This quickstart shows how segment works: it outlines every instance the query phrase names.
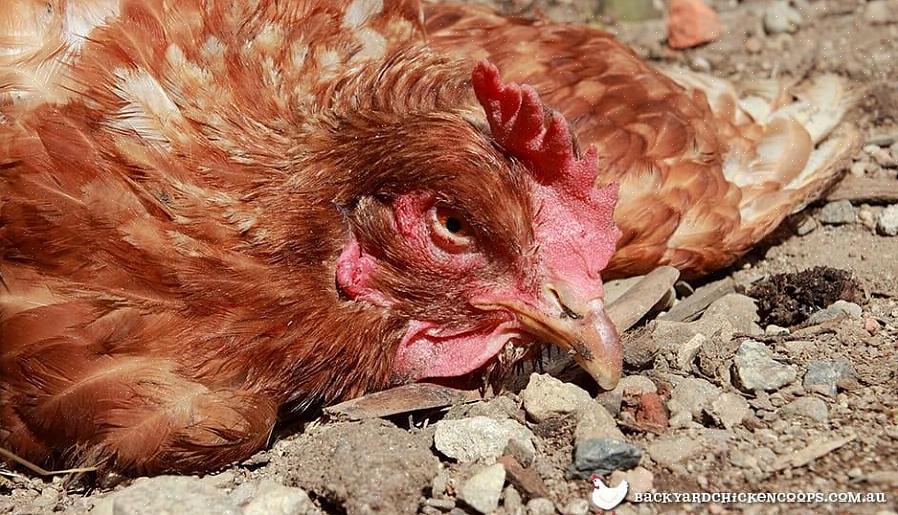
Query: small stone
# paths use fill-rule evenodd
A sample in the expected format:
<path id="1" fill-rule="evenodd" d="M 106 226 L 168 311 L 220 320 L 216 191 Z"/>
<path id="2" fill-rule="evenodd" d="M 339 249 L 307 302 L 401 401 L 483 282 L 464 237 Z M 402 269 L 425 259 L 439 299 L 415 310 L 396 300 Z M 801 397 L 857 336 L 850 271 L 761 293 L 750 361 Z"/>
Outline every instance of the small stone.
<path id="1" fill-rule="evenodd" d="M 612 415 L 600 404 L 596 402 L 592 402 L 590 407 L 581 411 L 578 415 L 577 425 L 574 432 L 575 442 L 581 442 L 590 439 L 610 438 L 624 441 L 624 437 L 617 425 L 617 423 Z"/>
<path id="2" fill-rule="evenodd" d="M 781 413 L 785 415 L 795 415 L 807 417 L 820 422 L 825 422 L 829 417 L 827 404 L 821 399 L 814 397 L 801 397 L 780 408 Z"/>
<path id="3" fill-rule="evenodd" d="M 91 513 L 99 515 L 157 515 L 161 513 L 176 513 L 180 515 L 203 515 L 211 513 L 226 515 L 238 515 L 240 511 L 230 498 L 220 490 L 194 477 L 174 476 L 159 476 L 139 479 L 129 486 L 102 499 L 95 505 Z"/>
<path id="4" fill-rule="evenodd" d="M 804 387 L 809 391 L 813 391 L 834 397 L 838 392 L 840 382 L 855 379 L 857 375 L 854 367 L 849 361 L 842 359 L 837 360 L 821 361 L 813 361 L 808 363 L 806 372 L 803 381 Z"/>
<path id="5" fill-rule="evenodd" d="M 701 349 L 707 342 L 707 337 L 703 334 L 699 333 L 694 336 L 682 344 L 676 351 L 676 363 L 677 369 L 684 371 L 689 371 L 693 362 Z"/>
<path id="6" fill-rule="evenodd" d="M 533 373 L 527 386 L 521 393 L 524 408 L 534 421 L 541 422 L 551 418 L 567 415 L 575 412 L 583 407 L 592 403 L 592 399 L 588 392 L 573 384 L 564 382 L 550 375 Z"/>
<path id="7" fill-rule="evenodd" d="M 638 494 L 646 493 L 652 491 L 654 487 L 653 480 L 653 473 L 644 467 L 639 466 L 627 471 L 616 471 L 612 472 L 609 484 L 619 485 L 621 481 L 626 480 L 629 486 L 626 499 L 633 502 Z"/>
<path id="8" fill-rule="evenodd" d="M 760 334 L 764 331 L 756 324 L 760 319 L 755 299 L 744 295 L 731 292 L 710 304 L 701 318 L 701 322 L 708 324 L 715 319 L 728 321 L 737 332 L 749 334 Z"/>
<path id="9" fill-rule="evenodd" d="M 441 511 L 446 512 L 453 510 L 456 506 L 456 502 L 451 499 L 438 499 L 433 498 L 425 500 L 425 505 L 435 508 Z"/>
<path id="10" fill-rule="evenodd" d="M 704 379 L 696 378 L 684 378 L 678 382 L 671 392 L 670 398 L 668 402 L 668 409 L 674 414 L 685 411 L 691 415 L 693 419 L 700 419 L 704 410 L 710 406 L 712 402 L 721 395 L 720 389 Z"/>
<path id="11" fill-rule="evenodd" d="M 665 467 L 670 468 L 698 454 L 704 449 L 701 441 L 690 437 L 681 436 L 679 437 L 668 437 L 656 440 L 648 446 L 647 453 L 658 464 Z"/>
<path id="12" fill-rule="evenodd" d="M 749 37 L 745 43 L 745 49 L 750 53 L 755 54 L 760 52 L 763 48 L 763 44 L 761 40 L 755 37 Z"/>
<path id="13" fill-rule="evenodd" d="M 459 491 L 460 497 L 467 505 L 480 513 L 487 514 L 497 509 L 504 484 L 506 475 L 505 467 L 500 462 L 487 467 L 480 471 L 463 483 Z"/>
<path id="14" fill-rule="evenodd" d="M 875 336 L 880 331 L 881 327 L 880 323 L 876 319 L 869 317 L 864 319 L 864 328 L 870 335 Z"/>
<path id="15" fill-rule="evenodd" d="M 590 510 L 590 504 L 588 500 L 584 499 L 575 499 L 566 504 L 562 510 L 563 515 L 585 515 L 589 514 Z"/>
<path id="16" fill-rule="evenodd" d="M 489 463 L 493 462 L 502 455 L 511 440 L 516 440 L 523 450 L 531 455 L 536 453 L 533 441 L 534 435 L 528 428 L 511 419 L 498 420 L 482 416 L 452 420 L 443 420 L 437 423 L 434 435 L 434 444 L 437 450 L 444 455 L 464 463 L 480 462 Z"/>
<path id="17" fill-rule="evenodd" d="M 261 481 L 257 487 L 255 496 L 243 509 L 243 515 L 313 515 L 322 513 L 313 503 L 306 492 L 299 488 L 285 486 L 267 479 Z"/>
<path id="18" fill-rule="evenodd" d="M 556 511 L 554 503 L 550 500 L 546 498 L 533 498 L 526 505 L 529 515 L 555 515 Z"/>
<path id="19" fill-rule="evenodd" d="M 865 21 L 873 25 L 882 24 L 898 23 L 898 3 L 893 0 L 871 0 L 865 5 L 863 17 Z"/>
<path id="20" fill-rule="evenodd" d="M 623 397 L 631 399 L 637 398 L 647 393 L 657 393 L 657 387 L 653 381 L 647 377 L 640 375 L 632 375 L 622 377 L 617 385 L 621 390 Z"/>
<path id="21" fill-rule="evenodd" d="M 510 438 L 503 452 L 504 455 L 509 455 L 515 458 L 519 463 L 525 467 L 529 467 L 535 458 L 536 454 L 534 446 L 529 440 L 525 441 L 515 438 Z"/>
<path id="22" fill-rule="evenodd" d="M 765 12 L 763 21 L 765 30 L 768 34 L 793 33 L 797 31 L 802 23 L 802 18 L 801 13 L 789 5 L 788 1 L 777 1 L 770 3 Z"/>
<path id="23" fill-rule="evenodd" d="M 881 235 L 888 236 L 894 236 L 898 235 L 898 204 L 893 204 L 882 210 L 877 220 L 876 225 L 877 230 Z"/>
<path id="24" fill-rule="evenodd" d="M 444 470 L 440 470 L 434 477 L 431 482 L 431 496 L 437 498 L 445 496 L 451 483 L 451 478 L 448 472 Z"/>
<path id="25" fill-rule="evenodd" d="M 822 223 L 830 225 L 838 225 L 855 223 L 857 219 L 857 209 L 847 200 L 841 200 L 828 203 L 820 210 L 819 218 Z"/>
<path id="26" fill-rule="evenodd" d="M 867 163 L 863 161 L 857 161 L 851 164 L 850 171 L 851 175 L 858 177 L 864 177 L 867 172 Z"/>
<path id="27" fill-rule="evenodd" d="M 797 235 L 802 236 L 806 235 L 816 230 L 818 223 L 813 217 L 806 213 L 800 213 L 790 220 L 790 224 L 793 230 Z"/>
<path id="28" fill-rule="evenodd" d="M 765 335 L 770 336 L 779 336 L 788 335 L 790 332 L 788 328 L 781 327 L 774 324 L 769 324 L 765 329 Z"/>
<path id="29" fill-rule="evenodd" d="M 721 27 L 719 19 L 715 11 L 702 0 L 673 0 L 669 3 L 667 21 L 668 44 L 673 49 L 683 49 L 698 46 L 715 40 L 721 35 Z"/>
<path id="30" fill-rule="evenodd" d="M 873 160 L 876 164 L 884 168 L 895 168 L 898 164 L 892 155 L 889 150 L 875 145 L 867 145 L 863 149 Z"/>
<path id="31" fill-rule="evenodd" d="M 745 450 L 733 449 L 729 455 L 729 460 L 731 464 L 739 468 L 752 469 L 758 468 L 758 461 L 754 454 L 744 451 Z"/>
<path id="32" fill-rule="evenodd" d="M 694 70 L 700 72 L 707 73 L 711 71 L 711 65 L 709 61 L 705 58 L 700 56 L 694 56 L 690 61 L 690 67 Z"/>
<path id="33" fill-rule="evenodd" d="M 629 443 L 608 438 L 590 439 L 579 443 L 574 450 L 574 459 L 569 472 L 570 477 L 588 478 L 592 473 L 604 475 L 616 470 L 625 470 L 630 469 L 638 465 L 642 455 L 642 451 Z"/>
<path id="34" fill-rule="evenodd" d="M 711 403 L 709 413 L 716 422 L 728 430 L 733 428 L 741 424 L 752 413 L 748 403 L 742 396 L 731 393 L 724 393 Z"/>
<path id="35" fill-rule="evenodd" d="M 778 389 L 795 380 L 797 376 L 796 366 L 782 364 L 773 359 L 771 351 L 762 343 L 752 340 L 747 340 L 742 343 L 737 351 L 734 361 L 737 375 L 742 387 L 746 390 L 753 391 L 770 391 Z"/>
<path id="36" fill-rule="evenodd" d="M 508 515 L 515 515 L 519 513 L 523 513 L 525 507 L 521 496 L 514 486 L 510 485 L 503 490 L 502 496 L 504 509 Z"/>

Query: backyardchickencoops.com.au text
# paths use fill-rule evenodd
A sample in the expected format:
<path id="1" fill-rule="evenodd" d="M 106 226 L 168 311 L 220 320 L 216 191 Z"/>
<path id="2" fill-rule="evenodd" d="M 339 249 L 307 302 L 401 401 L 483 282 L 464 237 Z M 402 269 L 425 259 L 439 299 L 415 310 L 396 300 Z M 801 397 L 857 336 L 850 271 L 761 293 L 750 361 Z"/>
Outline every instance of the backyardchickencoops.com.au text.
<path id="1" fill-rule="evenodd" d="M 634 502 L 653 503 L 697 503 L 736 504 L 785 503 L 886 503 L 889 497 L 883 492 L 737 492 L 647 492 L 635 494 Z"/>

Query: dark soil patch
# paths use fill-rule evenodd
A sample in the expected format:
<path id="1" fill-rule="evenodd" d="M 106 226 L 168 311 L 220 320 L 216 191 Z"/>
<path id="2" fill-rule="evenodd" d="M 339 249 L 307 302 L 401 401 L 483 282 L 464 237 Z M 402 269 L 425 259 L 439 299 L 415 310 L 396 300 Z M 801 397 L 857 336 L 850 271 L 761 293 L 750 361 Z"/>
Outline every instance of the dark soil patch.
<path id="1" fill-rule="evenodd" d="M 784 327 L 789 327 L 803 323 L 813 313 L 828 306 L 838 300 L 854 301 L 860 296 L 861 288 L 850 272 L 828 267 L 814 267 L 800 272 L 776 274 L 760 282 L 751 288 L 747 294 L 757 300 L 762 324 L 766 325 L 773 324 Z"/>

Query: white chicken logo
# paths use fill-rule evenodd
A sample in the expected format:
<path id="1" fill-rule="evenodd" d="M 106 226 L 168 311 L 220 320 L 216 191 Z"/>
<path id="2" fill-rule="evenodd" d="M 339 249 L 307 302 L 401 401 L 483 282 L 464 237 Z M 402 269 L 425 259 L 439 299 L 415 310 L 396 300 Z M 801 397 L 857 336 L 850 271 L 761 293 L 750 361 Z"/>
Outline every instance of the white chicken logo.
<path id="1" fill-rule="evenodd" d="M 623 480 L 616 486 L 612 488 L 605 485 L 598 475 L 594 474 L 590 478 L 595 488 L 591 497 L 592 503 L 597 507 L 603 510 L 610 510 L 616 507 L 623 501 L 628 491 L 629 486 L 627 481 Z"/>

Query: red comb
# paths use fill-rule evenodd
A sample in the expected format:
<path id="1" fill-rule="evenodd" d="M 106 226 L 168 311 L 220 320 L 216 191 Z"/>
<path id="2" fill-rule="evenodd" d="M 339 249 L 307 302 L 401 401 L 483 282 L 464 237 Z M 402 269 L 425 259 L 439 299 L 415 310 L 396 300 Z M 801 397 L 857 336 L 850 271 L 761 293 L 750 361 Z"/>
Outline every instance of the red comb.
<path id="1" fill-rule="evenodd" d="M 589 188 L 595 179 L 596 167 L 596 154 L 592 148 L 579 160 L 574 151 L 573 141 L 567 121 L 561 113 L 544 108 L 537 92 L 530 86 L 502 82 L 497 67 L 484 59 L 476 65 L 472 74 L 472 83 L 477 99 L 485 110 L 493 138 L 508 152 L 527 164 L 540 182 L 554 182 L 560 180 Z"/>

